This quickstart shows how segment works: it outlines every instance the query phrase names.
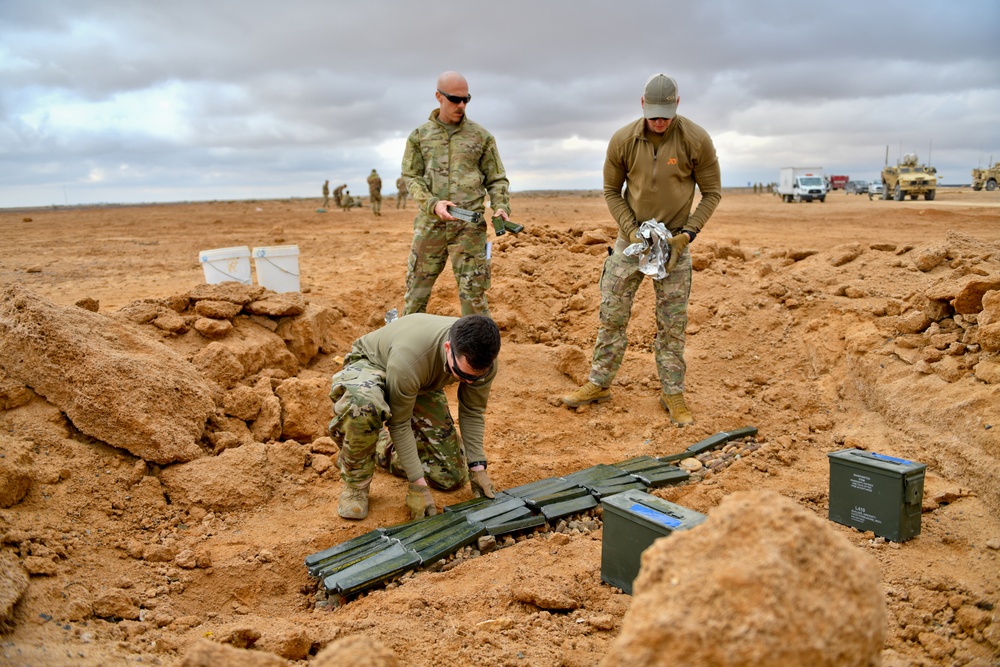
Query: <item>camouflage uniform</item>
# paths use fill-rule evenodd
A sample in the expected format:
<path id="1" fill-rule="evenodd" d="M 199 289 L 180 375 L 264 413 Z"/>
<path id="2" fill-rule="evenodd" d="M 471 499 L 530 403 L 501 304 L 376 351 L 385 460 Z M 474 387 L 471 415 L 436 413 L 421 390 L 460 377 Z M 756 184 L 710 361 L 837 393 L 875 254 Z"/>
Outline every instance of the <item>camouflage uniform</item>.
<path id="1" fill-rule="evenodd" d="M 467 456 L 474 461 L 485 461 L 483 438 L 485 427 L 484 412 L 497 365 L 488 377 L 472 384 L 460 383 L 458 388 L 459 420 L 465 438 L 459 437 L 443 388 L 458 381 L 445 368 L 444 343 L 456 318 L 417 313 L 397 320 L 355 341 L 341 371 L 333 376 L 331 394 L 334 416 L 328 427 L 330 435 L 340 447 L 338 463 L 344 483 L 357 488 L 365 486 L 373 475 L 376 463 L 393 474 L 413 481 L 423 476 L 432 486 L 445 490 L 455 489 L 468 481 Z"/>
<path id="2" fill-rule="evenodd" d="M 490 261 L 487 256 L 487 222 L 472 224 L 460 220 L 442 221 L 434 213 L 434 207 L 441 200 L 452 201 L 458 207 L 484 213 L 484 195 L 489 194 L 491 207 L 495 212 L 502 210 L 510 214 L 508 183 L 493 135 L 466 117 L 451 127 L 438 120 L 440 109 L 434 109 L 429 120 L 411 133 L 407 140 L 402 163 L 402 173 L 408 184 L 409 193 L 418 205 L 419 211 L 414 222 L 414 235 L 408 262 L 404 314 L 424 312 L 435 282 L 449 257 L 457 283 L 462 314 L 489 314 L 486 292 L 490 286 Z"/>
<path id="3" fill-rule="evenodd" d="M 370 200 L 374 215 L 380 216 L 381 206 L 381 192 L 382 182 L 380 177 L 374 168 L 367 179 L 369 188 Z"/>
<path id="4" fill-rule="evenodd" d="M 593 356 L 589 380 L 600 387 L 610 386 L 620 368 L 627 345 L 626 330 L 635 296 L 645 275 L 638 269 L 639 257 L 627 257 L 623 253 L 629 242 L 618 240 L 613 253 L 606 259 L 600 281 L 601 300 L 600 309 L 600 326 Z M 655 291 L 657 332 L 654 347 L 656 366 L 664 391 L 674 394 L 684 391 L 685 362 L 683 357 L 687 319 L 687 307 L 691 286 L 691 262 L 689 250 L 685 249 L 674 268 L 664 279 L 651 281 Z"/>
<path id="5" fill-rule="evenodd" d="M 329 182 L 328 180 L 323 183 L 322 190 L 323 202 L 322 207 L 325 208 L 328 206 L 329 200 L 329 193 L 330 195 L 329 186 L 328 184 Z"/>
<path id="6" fill-rule="evenodd" d="M 346 183 L 338 186 L 334 189 L 332 194 L 335 205 L 341 206 L 342 198 L 342 193 L 346 187 Z"/>
<path id="7" fill-rule="evenodd" d="M 654 219 L 663 223 L 672 234 L 688 233 L 692 241 L 721 201 L 721 179 L 717 155 L 706 130 L 678 114 L 656 144 L 646 134 L 644 117 L 620 129 L 610 140 L 604 168 L 604 192 L 607 203 L 619 226 L 619 232 L 613 253 L 606 259 L 600 281 L 600 326 L 595 344 L 589 380 L 599 387 L 609 387 L 619 370 L 627 344 L 626 330 L 635 294 L 645 275 L 638 270 L 639 259 L 624 256 L 623 251 L 629 244 L 629 235 L 645 220 Z M 658 375 L 665 395 L 684 392 L 685 363 L 683 358 L 688 301 L 691 287 L 691 262 L 689 250 L 685 248 L 672 271 L 663 280 L 653 280 L 656 302 L 657 333 L 654 349 Z M 703 196 L 692 212 L 696 184 Z"/>
<path id="8" fill-rule="evenodd" d="M 397 209 L 405 209 L 408 193 L 406 179 L 401 176 L 396 180 L 397 194 L 396 203 Z"/>
<path id="9" fill-rule="evenodd" d="M 344 190 L 340 198 L 340 205 L 343 211 L 348 211 L 354 207 L 361 206 L 356 201 L 350 194 L 349 190 Z"/>

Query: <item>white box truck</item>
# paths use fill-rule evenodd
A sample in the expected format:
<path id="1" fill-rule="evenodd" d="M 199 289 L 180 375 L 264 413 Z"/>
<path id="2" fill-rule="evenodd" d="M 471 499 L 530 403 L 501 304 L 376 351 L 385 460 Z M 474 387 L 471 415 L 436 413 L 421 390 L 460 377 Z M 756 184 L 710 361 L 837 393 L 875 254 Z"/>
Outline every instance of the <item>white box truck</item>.
<path id="1" fill-rule="evenodd" d="M 821 202 L 825 201 L 827 190 L 827 186 L 824 176 L 822 167 L 786 167 L 781 169 L 778 189 L 778 193 L 784 202 L 801 201 L 811 202 L 815 199 Z"/>

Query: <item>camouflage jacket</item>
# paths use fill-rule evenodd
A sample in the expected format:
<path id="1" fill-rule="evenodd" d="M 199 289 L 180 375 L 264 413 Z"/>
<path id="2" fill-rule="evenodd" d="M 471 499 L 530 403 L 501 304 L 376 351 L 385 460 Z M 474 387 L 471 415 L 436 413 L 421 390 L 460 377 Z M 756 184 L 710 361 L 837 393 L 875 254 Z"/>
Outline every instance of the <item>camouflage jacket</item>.
<path id="1" fill-rule="evenodd" d="M 449 133 L 449 128 L 438 120 L 439 109 L 435 109 L 431 114 L 429 120 L 411 133 L 407 140 L 402 163 L 402 173 L 408 184 L 408 191 L 423 212 L 434 217 L 434 208 L 439 200 L 453 201 L 459 207 L 480 212 L 484 211 L 484 195 L 489 194 L 492 209 L 510 212 L 509 199 L 509 184 L 493 136 L 481 126 L 464 117 L 456 129 Z"/>
<path id="2" fill-rule="evenodd" d="M 373 171 L 367 178 L 367 182 L 371 193 L 380 193 L 382 185 L 381 179 L 377 173 L 373 169 Z"/>

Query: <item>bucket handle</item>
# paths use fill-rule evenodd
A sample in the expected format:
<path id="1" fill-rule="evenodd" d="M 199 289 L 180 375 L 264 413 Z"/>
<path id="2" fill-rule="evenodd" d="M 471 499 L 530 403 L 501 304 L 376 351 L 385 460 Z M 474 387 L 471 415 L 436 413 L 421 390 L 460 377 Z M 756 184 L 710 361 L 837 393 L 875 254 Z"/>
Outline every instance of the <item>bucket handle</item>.
<path id="1" fill-rule="evenodd" d="M 244 284 L 249 284 L 248 282 L 244 282 L 244 280 L 237 276 L 229 273 L 226 271 L 217 267 L 213 264 L 209 263 L 212 269 L 230 278 L 234 281 Z"/>
<path id="2" fill-rule="evenodd" d="M 258 257 L 254 259 L 263 260 L 276 268 L 280 271 L 287 274 L 295 277 L 299 277 L 299 273 L 294 273 L 286 269 L 275 263 L 266 257 Z"/>

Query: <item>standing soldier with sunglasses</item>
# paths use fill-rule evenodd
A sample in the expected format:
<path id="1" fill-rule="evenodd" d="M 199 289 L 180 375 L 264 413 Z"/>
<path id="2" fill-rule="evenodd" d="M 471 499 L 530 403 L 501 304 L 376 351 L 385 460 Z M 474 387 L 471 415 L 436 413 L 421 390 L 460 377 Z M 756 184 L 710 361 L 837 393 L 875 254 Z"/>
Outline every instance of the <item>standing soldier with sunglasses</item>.
<path id="1" fill-rule="evenodd" d="M 333 418 L 327 430 L 340 448 L 338 464 L 345 486 L 339 498 L 338 515 L 348 519 L 363 519 L 368 513 L 369 488 L 376 464 L 409 481 L 406 503 L 412 520 L 437 513 L 428 484 L 447 492 L 459 488 L 469 479 L 474 496 L 493 498 L 495 494 L 487 472 L 484 446 L 485 412 L 490 389 L 497 372 L 496 359 L 500 349 L 500 333 L 495 323 L 487 316 L 471 315 L 458 318 L 424 314 L 416 314 L 400 318 L 356 340 L 344 361 L 343 369 L 332 377 Z M 458 381 L 458 436 L 443 388 Z M 388 426 L 388 438 L 382 425 Z"/>
<path id="2" fill-rule="evenodd" d="M 431 113 L 429 120 L 411 133 L 407 141 L 402 162 L 402 174 L 419 209 L 414 222 L 414 235 L 408 262 L 404 314 L 425 312 L 434 283 L 449 258 L 456 278 L 462 314 L 489 314 L 486 292 L 490 285 L 490 261 L 487 246 L 487 222 L 471 223 L 457 219 L 447 212 L 449 206 L 484 213 L 484 196 L 488 193 L 493 213 L 509 221 L 509 185 L 493 135 L 466 117 L 466 106 L 471 99 L 465 78 L 457 72 L 446 72 L 438 78 L 436 96 L 440 106 Z"/>

